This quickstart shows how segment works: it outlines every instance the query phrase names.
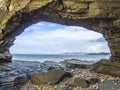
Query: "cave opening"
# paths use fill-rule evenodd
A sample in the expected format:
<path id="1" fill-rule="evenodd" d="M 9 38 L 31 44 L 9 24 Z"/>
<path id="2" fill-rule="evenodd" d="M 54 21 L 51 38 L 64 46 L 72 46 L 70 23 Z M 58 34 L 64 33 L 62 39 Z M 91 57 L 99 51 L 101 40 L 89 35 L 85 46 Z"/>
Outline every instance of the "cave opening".
<path id="1" fill-rule="evenodd" d="M 15 39 L 14 44 L 10 49 L 10 53 L 11 52 L 13 57 L 12 60 L 34 61 L 38 61 L 42 62 L 47 60 L 48 61 L 59 61 L 67 59 L 71 59 L 76 58 L 74 59 L 93 61 L 98 61 L 101 59 L 108 59 L 110 55 L 110 51 L 106 41 L 103 36 L 103 35 L 97 32 L 92 31 L 82 27 L 74 26 L 69 26 L 53 23 L 43 21 L 32 25 L 26 28 L 22 34 L 16 37 L 16 41 Z"/>

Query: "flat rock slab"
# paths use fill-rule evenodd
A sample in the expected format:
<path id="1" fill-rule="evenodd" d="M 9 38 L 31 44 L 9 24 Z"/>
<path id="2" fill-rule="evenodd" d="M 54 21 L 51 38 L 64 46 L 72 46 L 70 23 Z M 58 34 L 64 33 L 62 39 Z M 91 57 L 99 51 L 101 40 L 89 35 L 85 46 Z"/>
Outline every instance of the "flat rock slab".
<path id="1" fill-rule="evenodd" d="M 54 69 L 52 70 L 47 71 L 49 72 L 38 73 L 32 76 L 31 81 L 32 83 L 37 85 L 46 84 L 51 84 L 49 85 L 53 84 L 51 85 L 56 84 L 58 83 L 64 79 L 72 76 L 71 73 L 67 72 L 63 71 L 65 70 L 60 70 Z"/>
<path id="2" fill-rule="evenodd" d="M 114 81 L 106 81 L 106 82 L 99 84 L 99 90 L 120 90 L 120 82 Z"/>

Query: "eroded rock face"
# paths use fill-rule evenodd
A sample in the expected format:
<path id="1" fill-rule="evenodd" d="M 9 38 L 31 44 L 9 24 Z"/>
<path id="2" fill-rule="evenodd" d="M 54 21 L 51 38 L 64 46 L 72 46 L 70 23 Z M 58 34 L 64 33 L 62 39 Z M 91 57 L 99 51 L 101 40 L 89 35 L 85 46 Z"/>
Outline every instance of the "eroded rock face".
<path id="1" fill-rule="evenodd" d="M 94 65 L 93 69 L 94 71 L 106 74 L 110 74 L 111 75 L 120 77 L 120 63 L 116 61 L 117 62 L 112 62 L 108 60 L 102 60 L 98 62 Z"/>
<path id="2" fill-rule="evenodd" d="M 105 38 L 108 42 L 108 44 L 110 48 L 111 54 L 111 58 L 110 56 L 111 61 L 120 61 L 120 14 L 120 0 L 43 0 L 0 0 L 0 63 L 5 62 L 7 62 L 11 61 L 11 55 L 9 54 L 4 54 L 5 52 L 9 52 L 9 48 L 12 46 L 16 36 L 22 33 L 26 27 L 30 26 L 31 24 L 43 21 L 53 22 L 66 25 L 70 25 L 81 26 L 86 28 L 92 30 L 102 33 Z"/>

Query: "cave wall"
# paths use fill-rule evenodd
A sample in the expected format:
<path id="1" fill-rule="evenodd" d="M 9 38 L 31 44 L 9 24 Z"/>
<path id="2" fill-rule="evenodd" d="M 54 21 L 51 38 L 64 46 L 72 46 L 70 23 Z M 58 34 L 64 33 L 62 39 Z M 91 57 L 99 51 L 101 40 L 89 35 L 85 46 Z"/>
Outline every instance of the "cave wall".
<path id="1" fill-rule="evenodd" d="M 45 21 L 67 25 L 80 26 L 82 26 L 90 30 L 92 30 L 103 34 L 108 43 L 109 49 L 110 47 L 111 55 L 110 60 L 113 61 L 120 61 L 120 14 L 120 0 L 43 0 L 0 0 L 0 63 L 9 62 L 10 62 L 12 57 L 9 51 L 9 49 L 13 44 L 16 36 L 22 33 L 26 27 L 27 27 L 33 24 L 41 21 Z"/>

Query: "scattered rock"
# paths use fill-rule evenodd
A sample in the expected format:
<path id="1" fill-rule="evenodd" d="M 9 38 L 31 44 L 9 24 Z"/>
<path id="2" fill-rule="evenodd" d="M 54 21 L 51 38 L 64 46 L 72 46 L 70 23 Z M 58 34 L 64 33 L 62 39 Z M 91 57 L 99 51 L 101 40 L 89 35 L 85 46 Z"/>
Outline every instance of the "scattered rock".
<path id="1" fill-rule="evenodd" d="M 56 84 L 62 81 L 63 79 L 68 78 L 72 76 L 71 73 L 67 72 L 63 70 L 60 70 L 54 69 L 52 70 L 47 71 L 49 72 L 38 73 L 32 76 L 31 81 L 32 83 L 37 85 L 44 84 L 51 84 L 49 85 L 53 84 Z"/>
<path id="2" fill-rule="evenodd" d="M 58 87 L 54 90 L 73 90 L 68 87 Z"/>
<path id="3" fill-rule="evenodd" d="M 84 78 L 80 77 L 75 77 L 68 79 L 66 82 L 66 84 L 71 85 L 78 87 L 87 88 L 88 87 L 88 83 Z"/>
<path id="4" fill-rule="evenodd" d="M 120 82 L 114 81 L 106 81 L 106 82 L 99 84 L 98 88 L 99 86 L 99 90 L 120 90 Z"/>

